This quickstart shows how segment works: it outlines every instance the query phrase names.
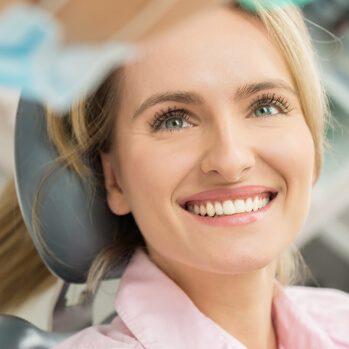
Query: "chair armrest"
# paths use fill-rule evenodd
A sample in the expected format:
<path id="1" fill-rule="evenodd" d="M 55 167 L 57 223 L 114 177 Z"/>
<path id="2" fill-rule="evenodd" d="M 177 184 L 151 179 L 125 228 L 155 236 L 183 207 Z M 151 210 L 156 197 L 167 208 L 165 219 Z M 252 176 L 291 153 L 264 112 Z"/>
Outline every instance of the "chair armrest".
<path id="1" fill-rule="evenodd" d="M 23 319 L 9 315 L 0 315 L 0 348 L 13 349 L 49 349 L 75 333 L 52 333 L 43 331 Z"/>

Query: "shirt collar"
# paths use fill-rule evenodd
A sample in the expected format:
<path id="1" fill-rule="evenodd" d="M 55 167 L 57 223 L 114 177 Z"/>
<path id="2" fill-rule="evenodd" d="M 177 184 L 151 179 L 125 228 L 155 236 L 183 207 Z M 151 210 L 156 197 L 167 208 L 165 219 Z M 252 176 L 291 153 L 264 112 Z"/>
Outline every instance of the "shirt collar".
<path id="1" fill-rule="evenodd" d="M 122 278 L 115 302 L 116 310 L 123 322 L 146 349 L 157 349 L 161 348 L 174 349 L 190 349 L 194 348 L 207 349 L 247 349 L 243 345 L 197 309 L 188 296 L 167 276 L 154 264 L 144 252 L 137 251 L 128 265 Z M 280 348 L 330 349 L 332 345 L 326 334 L 290 299 L 276 282 L 275 288 L 272 313 L 278 336 Z"/>
<path id="2" fill-rule="evenodd" d="M 332 341 L 326 333 L 293 299 L 288 296 L 283 288 L 275 281 L 273 302 L 272 307 L 272 315 L 278 338 L 279 349 L 297 348 L 320 349 L 329 349 L 334 348 Z"/>

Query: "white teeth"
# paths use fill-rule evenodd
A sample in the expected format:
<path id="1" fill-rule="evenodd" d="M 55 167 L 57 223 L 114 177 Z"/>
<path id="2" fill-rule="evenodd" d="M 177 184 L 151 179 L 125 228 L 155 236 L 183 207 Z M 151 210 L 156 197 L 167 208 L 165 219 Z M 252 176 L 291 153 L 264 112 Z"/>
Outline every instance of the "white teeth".
<path id="1" fill-rule="evenodd" d="M 257 196 L 253 198 L 247 198 L 246 200 L 238 199 L 233 202 L 232 200 L 226 200 L 222 203 L 218 201 L 215 201 L 214 204 L 210 201 L 206 201 L 206 204 L 196 205 L 188 205 L 187 210 L 193 213 L 199 215 L 204 216 L 206 215 L 210 217 L 226 215 L 232 215 L 238 213 L 250 212 L 254 211 L 254 212 L 265 207 L 270 201 L 270 197 L 265 197 L 262 199 Z"/>
<path id="2" fill-rule="evenodd" d="M 269 197 L 267 197 L 263 199 L 263 207 L 264 207 L 268 204 L 270 200 L 269 201 Z"/>
<path id="3" fill-rule="evenodd" d="M 258 196 L 256 196 L 253 201 L 253 211 L 257 211 L 259 208 L 259 200 Z"/>
<path id="4" fill-rule="evenodd" d="M 236 213 L 241 213 L 245 212 L 245 202 L 242 200 L 235 200 L 234 204 L 236 211 Z"/>
<path id="5" fill-rule="evenodd" d="M 233 202 L 231 200 L 227 200 L 223 202 L 223 213 L 226 215 L 230 215 L 235 213 L 235 208 Z"/>
<path id="6" fill-rule="evenodd" d="M 222 205 L 220 202 L 215 202 L 215 211 L 217 215 L 223 215 L 224 213 Z"/>
<path id="7" fill-rule="evenodd" d="M 200 205 L 200 215 L 203 216 L 207 213 L 206 211 L 206 207 L 202 205 Z"/>
<path id="8" fill-rule="evenodd" d="M 253 208 L 253 206 L 252 199 L 250 198 L 248 198 L 245 203 L 245 211 L 247 212 L 251 212 Z"/>
<path id="9" fill-rule="evenodd" d="M 206 209 L 208 216 L 213 217 L 215 214 L 215 209 L 212 204 L 211 202 L 207 202 Z"/>
<path id="10" fill-rule="evenodd" d="M 263 206 L 263 199 L 259 199 L 259 208 L 260 210 Z"/>

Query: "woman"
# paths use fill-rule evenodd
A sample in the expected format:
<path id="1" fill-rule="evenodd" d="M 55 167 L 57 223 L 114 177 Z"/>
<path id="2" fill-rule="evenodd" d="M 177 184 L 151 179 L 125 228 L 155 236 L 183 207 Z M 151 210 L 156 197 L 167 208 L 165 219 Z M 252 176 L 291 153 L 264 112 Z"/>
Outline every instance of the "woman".
<path id="1" fill-rule="evenodd" d="M 341 292 L 300 288 L 282 288 L 275 278 L 282 279 L 282 255 L 287 251 L 304 224 L 308 211 L 311 188 L 318 178 L 320 170 L 326 110 L 325 98 L 318 76 L 308 36 L 299 11 L 295 8 L 253 15 L 233 3 L 230 8 L 221 8 L 201 15 L 144 45 L 145 49 L 141 58 L 116 73 L 90 98 L 65 119 L 49 116 L 49 126 L 51 135 L 66 162 L 79 173 L 84 173 L 83 160 L 100 153 L 110 209 L 130 226 L 120 234 L 119 241 L 102 254 L 93 266 L 90 277 L 94 281 L 108 263 L 132 254 L 132 258 L 123 276 L 115 303 L 118 315 L 111 325 L 89 328 L 54 348 L 269 348 L 348 348 L 349 297 Z M 69 133 L 71 142 L 64 142 Z"/>

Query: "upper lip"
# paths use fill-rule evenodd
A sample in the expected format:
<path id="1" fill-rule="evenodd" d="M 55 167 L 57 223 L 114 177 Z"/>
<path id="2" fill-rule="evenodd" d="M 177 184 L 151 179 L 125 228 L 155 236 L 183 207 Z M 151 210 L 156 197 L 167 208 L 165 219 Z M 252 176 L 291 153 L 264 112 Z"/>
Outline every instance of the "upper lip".
<path id="1" fill-rule="evenodd" d="M 179 201 L 179 205 L 184 208 L 187 202 L 192 201 L 202 201 L 206 200 L 211 201 L 219 201 L 231 199 L 231 200 L 240 199 L 244 199 L 258 195 L 264 193 L 271 193 L 273 197 L 278 193 L 274 188 L 258 185 L 252 185 L 250 186 L 244 186 L 233 188 L 223 188 L 207 190 L 190 196 L 183 199 Z"/>

